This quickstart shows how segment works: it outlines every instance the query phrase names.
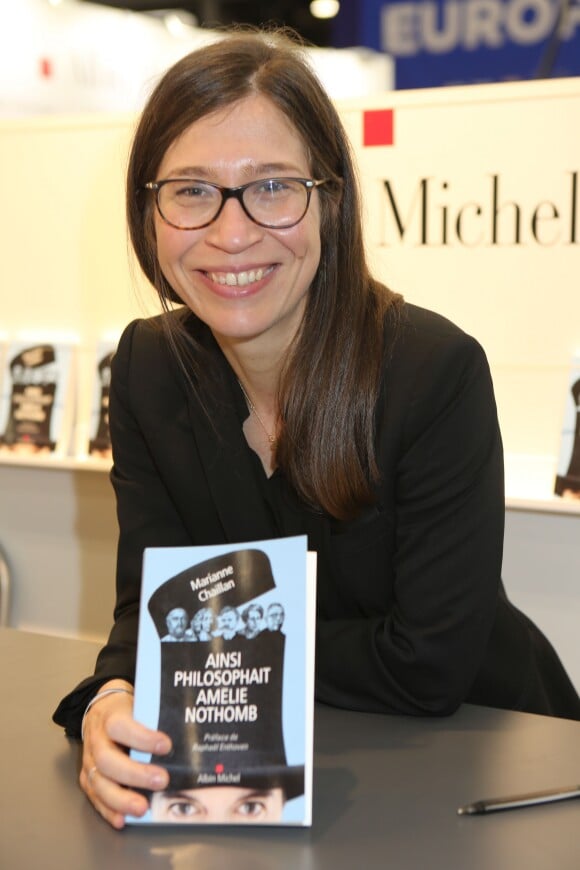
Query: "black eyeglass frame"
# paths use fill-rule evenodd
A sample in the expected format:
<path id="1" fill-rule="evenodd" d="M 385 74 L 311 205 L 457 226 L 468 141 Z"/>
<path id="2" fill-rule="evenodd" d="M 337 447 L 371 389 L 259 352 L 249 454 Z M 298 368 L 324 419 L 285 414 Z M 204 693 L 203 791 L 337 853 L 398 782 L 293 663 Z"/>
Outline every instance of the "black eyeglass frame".
<path id="1" fill-rule="evenodd" d="M 178 177 L 145 183 L 142 189 L 155 191 L 155 200 L 157 209 L 164 222 L 178 230 L 192 230 L 203 229 L 216 221 L 222 211 L 227 200 L 233 198 L 239 202 L 244 212 L 250 220 L 259 226 L 270 229 L 289 229 L 302 221 L 308 210 L 313 190 L 326 183 L 330 180 L 328 179 L 317 180 L 293 177 L 274 177 L 255 180 L 236 187 L 225 187 L 209 181 L 187 177 Z M 285 182 L 292 181 L 303 185 L 307 195 L 304 210 L 298 219 L 289 224 L 275 225 L 262 222 L 257 220 L 252 216 L 243 200 L 243 195 L 246 189 L 261 182 Z M 214 216 L 203 224 L 185 227 L 176 225 L 167 219 L 163 213 L 159 200 L 161 190 L 166 184 L 176 182 L 187 182 L 200 184 L 217 190 L 221 195 L 221 201 Z"/>

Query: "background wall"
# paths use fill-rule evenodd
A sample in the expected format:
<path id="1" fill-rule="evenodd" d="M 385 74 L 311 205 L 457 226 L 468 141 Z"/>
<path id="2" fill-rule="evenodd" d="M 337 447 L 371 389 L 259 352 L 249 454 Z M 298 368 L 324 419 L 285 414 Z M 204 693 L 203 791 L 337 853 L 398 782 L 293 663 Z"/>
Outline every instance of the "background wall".
<path id="1" fill-rule="evenodd" d="M 553 461 L 544 497 L 550 495 L 568 388 L 568 378 L 574 352 L 580 348 L 580 295 L 578 288 L 580 254 L 580 78 L 550 82 L 500 84 L 394 93 L 343 106 L 342 114 L 359 158 L 366 210 L 367 239 L 376 272 L 410 300 L 447 315 L 482 342 L 491 362 L 506 453 L 530 456 L 529 468 Z M 372 128 L 365 133 L 365 122 L 390 112 L 391 141 L 381 144 Z"/>

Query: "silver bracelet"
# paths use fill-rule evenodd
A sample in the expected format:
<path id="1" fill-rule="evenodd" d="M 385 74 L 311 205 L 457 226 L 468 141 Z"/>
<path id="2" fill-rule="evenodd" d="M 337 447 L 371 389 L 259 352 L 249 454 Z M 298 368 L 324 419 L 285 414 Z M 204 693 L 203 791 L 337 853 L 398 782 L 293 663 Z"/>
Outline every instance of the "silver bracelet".
<path id="1" fill-rule="evenodd" d="M 118 693 L 125 693 L 132 696 L 134 694 L 133 690 L 120 687 L 113 687 L 96 694 L 89 702 L 85 709 L 81 723 L 81 740 L 84 741 L 84 730 L 86 717 L 92 706 L 98 701 L 106 696 Z"/>

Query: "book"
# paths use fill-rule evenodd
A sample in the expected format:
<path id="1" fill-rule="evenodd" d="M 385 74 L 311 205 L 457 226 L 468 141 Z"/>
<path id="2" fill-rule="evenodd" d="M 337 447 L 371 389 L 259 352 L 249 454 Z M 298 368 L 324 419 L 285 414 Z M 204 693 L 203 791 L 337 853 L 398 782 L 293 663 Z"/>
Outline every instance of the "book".
<path id="1" fill-rule="evenodd" d="M 308 553 L 305 535 L 232 545 L 146 549 L 144 554 L 136 668 L 134 717 L 147 726 L 170 734 L 173 750 L 167 758 L 132 751 L 133 758 L 163 766 L 169 772 L 169 787 L 164 793 L 149 793 L 150 808 L 143 818 L 127 818 L 129 824 L 179 823 L 244 824 L 310 826 L 312 811 L 312 750 L 314 703 L 315 554 Z"/>
<path id="2" fill-rule="evenodd" d="M 92 389 L 88 441 L 80 452 L 92 457 L 112 459 L 112 453 L 109 426 L 109 398 L 111 375 L 111 364 L 117 342 L 104 340 L 98 343 L 92 371 Z"/>
<path id="3" fill-rule="evenodd" d="M 41 341 L 18 339 L 8 343 L 6 350 L 0 397 L 0 454 L 25 455 L 66 455 L 69 446 L 74 408 L 73 378 L 74 342 L 46 337 Z"/>
<path id="4" fill-rule="evenodd" d="M 554 491 L 556 495 L 566 498 L 575 499 L 580 499 L 580 353 L 573 355 L 569 378 L 569 387 L 563 422 Z"/>
<path id="5" fill-rule="evenodd" d="M 0 400 L 2 396 L 2 391 L 3 381 L 6 377 L 5 372 L 5 359 L 7 351 L 7 346 L 8 340 L 7 336 L 4 332 L 0 332 Z"/>

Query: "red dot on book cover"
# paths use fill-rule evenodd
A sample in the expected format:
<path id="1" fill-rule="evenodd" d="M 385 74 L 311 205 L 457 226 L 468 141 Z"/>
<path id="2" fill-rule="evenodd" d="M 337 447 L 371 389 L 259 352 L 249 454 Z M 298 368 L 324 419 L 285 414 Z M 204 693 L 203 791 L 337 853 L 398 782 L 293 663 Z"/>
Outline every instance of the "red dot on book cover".
<path id="1" fill-rule="evenodd" d="M 363 111 L 363 146 L 386 146 L 394 144 L 394 109 L 382 109 L 380 110 L 369 110 Z"/>
<path id="2" fill-rule="evenodd" d="M 219 763 L 221 764 L 216 764 L 214 769 L 216 773 L 223 773 L 224 769 L 224 768 L 223 764 Z"/>

